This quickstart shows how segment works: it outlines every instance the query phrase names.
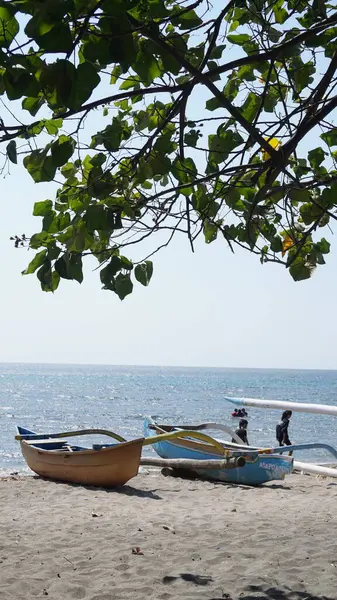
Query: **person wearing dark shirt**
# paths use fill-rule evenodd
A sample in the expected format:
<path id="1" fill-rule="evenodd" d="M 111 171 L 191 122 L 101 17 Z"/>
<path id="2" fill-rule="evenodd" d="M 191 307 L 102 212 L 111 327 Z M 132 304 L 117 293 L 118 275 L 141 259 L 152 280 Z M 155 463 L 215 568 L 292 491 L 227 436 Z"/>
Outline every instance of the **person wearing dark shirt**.
<path id="1" fill-rule="evenodd" d="M 290 419 L 292 415 L 292 410 L 288 410 L 283 412 L 281 419 L 281 421 L 277 424 L 276 429 L 276 438 L 280 446 L 288 446 L 292 445 L 288 434 L 288 430 Z"/>
<path id="2" fill-rule="evenodd" d="M 239 427 L 235 432 L 238 437 L 242 440 L 243 444 L 249 445 L 248 439 L 247 436 L 247 431 L 248 421 L 244 419 L 241 419 L 239 423 Z M 234 439 L 233 437 L 232 439 L 232 443 L 237 443 Z"/>

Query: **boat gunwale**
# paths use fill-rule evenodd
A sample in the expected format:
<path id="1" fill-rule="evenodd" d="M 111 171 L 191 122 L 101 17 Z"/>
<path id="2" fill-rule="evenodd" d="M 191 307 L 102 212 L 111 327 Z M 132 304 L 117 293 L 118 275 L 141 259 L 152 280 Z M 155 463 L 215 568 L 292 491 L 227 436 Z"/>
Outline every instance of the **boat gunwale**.
<path id="1" fill-rule="evenodd" d="M 75 452 L 71 452 L 71 450 L 55 449 L 54 450 L 50 449 L 40 448 L 32 444 L 28 444 L 26 440 L 20 440 L 21 447 L 24 443 L 24 447 L 33 449 L 39 453 L 46 455 L 54 455 L 56 454 L 61 456 L 73 454 L 77 456 L 89 455 L 109 452 L 117 449 L 124 448 L 131 445 L 137 445 L 141 442 L 143 446 L 144 437 L 140 437 L 133 440 L 122 442 L 118 442 L 115 444 L 107 447 L 103 447 L 99 449 L 89 448 L 85 448 L 82 450 L 76 450 Z M 71 447 L 70 443 L 69 445 L 70 449 Z M 41 444 L 43 441 L 41 439 Z"/>

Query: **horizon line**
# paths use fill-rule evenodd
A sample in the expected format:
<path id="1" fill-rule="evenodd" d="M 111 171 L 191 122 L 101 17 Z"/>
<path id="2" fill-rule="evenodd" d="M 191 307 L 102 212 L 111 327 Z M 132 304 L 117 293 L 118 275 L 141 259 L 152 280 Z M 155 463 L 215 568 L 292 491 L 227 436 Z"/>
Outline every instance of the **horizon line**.
<path id="1" fill-rule="evenodd" d="M 215 366 L 193 365 L 176 365 L 170 364 L 166 365 L 160 364 L 120 364 L 106 363 L 58 362 L 40 362 L 18 361 L 0 361 L 0 365 L 31 365 L 35 366 L 39 365 L 48 366 L 66 366 L 70 367 L 74 366 L 81 367 L 102 367 L 125 368 L 176 369 L 189 369 L 236 370 L 287 371 L 337 371 L 337 368 L 323 368 L 301 367 L 277 367 L 233 366 Z"/>

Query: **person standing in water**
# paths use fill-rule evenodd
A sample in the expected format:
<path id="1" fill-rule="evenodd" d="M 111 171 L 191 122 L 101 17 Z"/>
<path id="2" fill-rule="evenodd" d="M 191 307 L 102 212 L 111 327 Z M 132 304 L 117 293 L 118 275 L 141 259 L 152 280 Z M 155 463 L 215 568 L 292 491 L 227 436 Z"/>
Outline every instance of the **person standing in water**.
<path id="1" fill-rule="evenodd" d="M 276 429 L 276 438 L 280 446 L 288 446 L 292 445 L 288 434 L 288 430 L 290 419 L 292 415 L 292 410 L 287 410 L 282 413 L 281 421 L 277 424 Z"/>
<path id="2" fill-rule="evenodd" d="M 235 432 L 238 437 L 242 440 L 243 444 L 249 445 L 247 435 L 247 431 L 248 421 L 244 419 L 240 419 L 239 426 L 239 427 Z M 233 437 L 232 439 L 232 443 L 237 443 Z"/>

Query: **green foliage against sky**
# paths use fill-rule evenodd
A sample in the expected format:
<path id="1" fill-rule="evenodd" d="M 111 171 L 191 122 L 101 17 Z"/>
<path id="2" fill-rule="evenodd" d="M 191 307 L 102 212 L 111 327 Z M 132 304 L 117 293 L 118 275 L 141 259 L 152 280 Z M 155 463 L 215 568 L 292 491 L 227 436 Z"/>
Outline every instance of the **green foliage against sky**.
<path id="1" fill-rule="evenodd" d="M 20 159 L 35 182 L 59 182 L 56 198 L 34 203 L 33 214 L 42 219 L 42 230 L 29 238 L 29 246 L 37 252 L 24 273 L 36 273 L 44 291 L 55 291 L 61 279 L 83 281 L 83 257 L 92 255 L 98 259 L 102 288 L 116 292 L 121 299 L 132 292 L 134 279 L 147 286 L 154 270 L 150 257 L 177 233 L 183 233 L 191 247 L 200 233 L 208 244 L 219 238 L 234 251 L 236 244 L 258 255 L 262 262 L 272 261 L 286 266 L 294 280 L 307 279 L 329 251 L 329 223 L 336 218 L 337 192 L 337 127 L 333 122 L 337 101 L 337 5 L 320 0 L 233 0 L 229 2 L 200 0 L 12 0 L 0 2 L 0 92 L 3 103 L 11 112 L 1 111 L 0 136 L 13 174 Z M 152 252 L 137 264 L 131 260 L 132 249 L 146 239 L 152 243 Z"/>

